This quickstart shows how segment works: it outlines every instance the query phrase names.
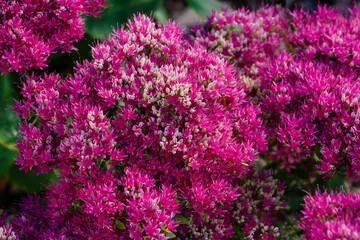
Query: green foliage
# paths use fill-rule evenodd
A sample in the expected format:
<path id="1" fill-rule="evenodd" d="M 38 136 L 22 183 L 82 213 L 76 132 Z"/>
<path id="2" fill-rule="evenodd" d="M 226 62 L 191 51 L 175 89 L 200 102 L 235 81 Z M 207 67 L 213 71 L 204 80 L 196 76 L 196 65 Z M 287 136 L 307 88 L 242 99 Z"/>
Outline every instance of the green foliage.
<path id="1" fill-rule="evenodd" d="M 86 22 L 86 27 L 87 31 L 92 37 L 100 39 L 104 37 L 107 38 L 108 34 L 112 32 L 113 27 L 120 27 L 121 24 L 127 23 L 128 19 L 131 19 L 134 13 L 138 12 L 145 13 L 149 15 L 154 12 L 162 12 L 164 9 L 157 10 L 162 7 L 162 0 L 108 0 L 106 5 L 110 6 L 103 11 L 97 18 L 91 16 L 87 17 Z M 164 13 L 158 13 L 155 15 L 160 21 L 164 21 Z"/>
<path id="2" fill-rule="evenodd" d="M 11 96 L 12 88 L 9 75 L 7 74 L 2 74 L 4 75 L 0 75 L 0 106 L 2 106 L 2 107 L 9 103 L 11 100 Z"/>
<path id="3" fill-rule="evenodd" d="M 115 222 L 115 227 L 119 229 L 126 229 L 126 227 L 123 222 L 122 222 L 118 220 Z"/>
<path id="4" fill-rule="evenodd" d="M 13 159 L 16 155 L 16 152 L 13 151 L 0 145 L 0 177 L 1 177 L 8 173 L 8 172 L 13 164 Z"/>
<path id="5" fill-rule="evenodd" d="M 18 135 L 18 129 L 17 124 L 19 123 L 19 119 L 13 111 L 11 110 L 9 105 L 5 105 L 5 106 L 0 108 L 0 146 L 1 146 L 12 151 L 18 151 L 15 147 L 15 142 Z"/>
<path id="6" fill-rule="evenodd" d="M 0 76 L 0 177 L 6 175 L 13 164 L 13 158 L 17 155 L 17 150 L 15 147 L 15 141 L 18 134 L 17 125 L 19 121 L 15 113 L 11 110 L 10 105 L 12 101 L 12 96 L 13 90 L 9 74 L 5 74 Z"/>
<path id="7" fill-rule="evenodd" d="M 210 14 L 212 9 L 216 9 L 218 10 L 222 8 L 220 7 L 225 7 L 225 5 L 219 1 L 217 0 L 186 0 L 186 1 L 189 5 L 191 7 L 195 10 L 200 17 L 205 18 L 205 16 Z"/>
<path id="8" fill-rule="evenodd" d="M 14 144 L 18 135 L 18 129 L 17 124 L 19 123 L 19 119 L 16 115 L 11 109 L 12 99 L 14 92 L 12 84 L 12 80 L 9 74 L 0 75 L 0 145 L 3 147 L 13 151 L 16 151 Z"/>
<path id="9" fill-rule="evenodd" d="M 345 192 L 349 191 L 349 187 L 346 181 L 346 176 L 341 174 L 337 174 L 332 176 L 329 180 L 324 180 L 323 176 L 319 175 L 316 179 L 311 190 L 311 194 L 313 195 L 318 188 L 321 192 L 326 191 L 329 193 L 332 191 L 334 192 L 345 191 Z"/>
<path id="10" fill-rule="evenodd" d="M 154 12 L 154 16 L 157 21 L 163 24 L 166 24 L 169 18 L 169 16 L 166 10 L 163 6 L 161 6 L 157 8 Z"/>
<path id="11" fill-rule="evenodd" d="M 57 178 L 56 177 L 53 171 L 48 172 L 50 173 L 45 174 L 41 174 L 37 175 L 36 173 L 30 172 L 26 172 L 22 170 L 18 170 L 20 169 L 19 168 L 16 164 L 12 165 L 8 173 L 9 180 L 19 189 L 23 191 L 30 192 L 38 192 L 46 186 L 48 186 L 51 184 L 51 180 L 55 180 Z"/>
<path id="12" fill-rule="evenodd" d="M 165 232 L 165 235 L 166 237 L 171 239 L 172 238 L 176 238 L 176 235 L 174 233 L 170 232 Z"/>
<path id="13" fill-rule="evenodd" d="M 179 224 L 190 224 L 190 221 L 183 216 L 178 214 L 177 213 L 174 217 L 174 220 L 179 222 L 177 223 Z"/>

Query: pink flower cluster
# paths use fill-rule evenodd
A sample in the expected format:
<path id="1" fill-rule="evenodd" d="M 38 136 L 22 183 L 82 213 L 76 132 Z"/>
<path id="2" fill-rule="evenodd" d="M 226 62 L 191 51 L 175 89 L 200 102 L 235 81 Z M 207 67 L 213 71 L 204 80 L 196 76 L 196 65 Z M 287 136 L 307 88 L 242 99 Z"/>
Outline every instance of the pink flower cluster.
<path id="1" fill-rule="evenodd" d="M 280 208 L 286 207 L 286 202 L 281 200 L 285 187 L 285 183 L 277 180 L 272 177 L 273 170 L 265 170 L 258 172 L 250 170 L 245 177 L 245 183 L 240 184 L 240 196 L 236 201 L 235 210 L 233 214 L 238 225 L 238 229 L 241 234 L 241 238 L 246 240 L 257 239 L 276 239 L 280 234 L 278 228 L 273 225 L 277 213 Z"/>
<path id="2" fill-rule="evenodd" d="M 358 71 L 342 64 L 327 59 L 309 60 L 286 53 L 282 53 L 274 60 L 274 64 L 270 66 L 266 75 L 273 80 L 268 94 L 263 97 L 263 109 L 272 114 L 270 120 L 279 122 L 274 128 L 274 134 L 279 142 L 304 158 L 309 155 L 318 160 L 317 165 L 321 172 L 330 175 L 338 171 L 345 166 L 348 175 L 360 171 L 359 153 L 360 141 L 360 130 L 359 126 L 360 116 L 358 100 L 360 89 L 360 83 L 358 79 Z M 318 145 L 320 150 L 315 154 L 312 150 Z"/>
<path id="3" fill-rule="evenodd" d="M 173 21 L 161 27 L 144 15 L 138 15 L 123 28 L 114 32 L 107 41 L 103 41 L 92 47 L 93 60 L 78 63 L 74 74 L 64 79 L 53 73 L 41 76 L 31 75 L 23 83 L 21 94 L 25 97 L 13 107 L 25 122 L 19 127 L 23 138 L 17 142 L 20 153 L 17 163 L 24 169 L 43 173 L 53 169 L 59 172 L 59 182 L 50 187 L 46 193 L 47 200 L 44 207 L 44 222 L 35 238 L 45 238 L 40 234 L 61 234 L 67 237 L 101 239 L 141 239 L 146 238 L 167 239 L 176 236 L 189 237 L 193 239 L 223 239 L 233 236 L 236 227 L 246 232 L 250 237 L 260 235 L 271 240 L 276 232 L 271 226 L 279 206 L 283 206 L 281 199 L 283 185 L 272 179 L 270 172 L 261 173 L 257 176 L 248 173 L 257 155 L 267 147 L 260 109 L 247 101 L 244 86 L 237 81 L 232 65 L 215 54 L 198 47 L 188 47 L 182 40 L 183 32 Z M 264 209 L 267 213 L 260 213 L 254 208 Z M 243 181 L 253 182 L 251 186 Z"/>
<path id="4" fill-rule="evenodd" d="M 206 21 L 207 27 L 205 28 L 199 25 L 192 27 L 191 32 L 187 39 L 190 44 L 195 46 L 199 45 L 234 63 L 237 69 L 239 80 L 248 87 L 249 92 L 256 91 L 260 86 L 267 87 L 266 82 L 267 80 L 259 78 L 259 72 L 262 67 L 270 64 L 275 53 L 284 49 L 288 38 L 287 34 L 287 13 L 285 9 L 279 6 L 264 6 L 255 11 L 250 11 L 244 8 L 235 11 L 231 11 L 224 9 L 219 12 L 213 11 Z"/>
<path id="5" fill-rule="evenodd" d="M 2 0 L 0 3 L 0 33 L 2 36 L 0 39 L 0 72 L 8 72 L 13 70 L 24 74 L 27 70 L 46 67 L 46 62 L 49 54 L 57 51 L 68 52 L 74 48 L 73 43 L 83 37 L 84 33 L 84 19 L 81 15 L 82 13 L 87 14 L 96 15 L 104 5 L 105 0 L 92 0 L 88 1 L 82 0 Z"/>
<path id="6" fill-rule="evenodd" d="M 12 227 L 8 222 L 7 224 L 8 217 L 6 212 L 1 212 L 0 215 L 0 239 L 5 240 L 16 240 L 17 238 L 16 234 L 15 233 L 12 228 Z"/>
<path id="7" fill-rule="evenodd" d="M 356 24 L 359 20 L 359 8 L 355 7 L 350 10 L 350 16 L 344 16 L 328 7 L 320 6 L 318 11 L 313 13 L 307 13 L 301 10 L 290 12 L 278 7 L 271 6 L 249 13 L 243 9 L 232 12 L 224 10 L 218 14 L 214 13 L 207 19 L 210 29 L 198 27 L 193 28 L 193 34 L 188 37 L 189 44 L 199 45 L 218 54 L 225 59 L 236 62 L 238 81 L 247 86 L 250 100 L 260 105 L 267 126 L 270 149 L 264 154 L 274 160 L 281 161 L 282 167 L 289 170 L 294 168 L 294 162 L 299 162 L 307 157 L 318 159 L 317 165 L 321 172 L 329 176 L 337 172 L 341 169 L 346 169 L 348 176 L 360 171 L 360 156 L 359 99 L 360 86 L 357 65 L 358 28 Z M 317 148 L 321 150 L 316 152 Z"/>
<path id="8" fill-rule="evenodd" d="M 359 217 L 360 213 L 360 192 L 348 193 L 341 192 L 337 193 L 332 192 L 328 194 L 326 192 L 322 193 L 317 191 L 314 196 L 309 196 L 305 198 L 305 208 L 303 212 L 304 216 L 300 220 L 299 225 L 305 230 L 305 239 L 324 239 L 328 240 L 343 239 L 355 240 L 360 238 L 360 221 Z"/>
<path id="9" fill-rule="evenodd" d="M 360 93 L 358 48 L 360 7 L 351 8 L 348 17 L 322 5 L 315 13 L 307 13 L 301 10 L 291 12 L 278 6 L 263 6 L 259 10 L 250 12 L 244 9 L 233 11 L 223 10 L 208 17 L 207 26 L 194 26 L 191 34 L 185 34 L 173 21 L 161 26 L 142 14 L 137 15 L 124 27 L 114 31 L 107 41 L 101 41 L 92 47 L 92 59 L 77 63 L 73 74 L 63 77 L 55 73 L 31 73 L 23 79 L 21 88 L 22 100 L 17 101 L 13 108 L 23 121 L 19 128 L 22 136 L 17 145 L 20 152 L 17 163 L 22 169 L 39 173 L 56 172 L 59 181 L 48 188 L 43 199 L 36 196 L 27 198 L 21 205 L 21 211 L 9 224 L 5 223 L 6 214 L 0 217 L 0 232 L 3 236 L 24 239 L 227 239 L 233 237 L 244 239 L 276 239 L 280 233 L 274 222 L 279 209 L 286 205 L 281 199 L 285 185 L 272 177 L 272 170 L 255 171 L 254 163 L 260 153 L 269 161 L 279 161 L 284 169 L 292 170 L 295 163 L 311 159 L 327 178 L 343 170 L 350 177 L 360 172 Z M 0 39 L 0 70 L 5 71 L 15 70 L 22 73 L 29 69 L 44 67 L 48 54 L 56 50 L 70 51 L 73 43 L 83 35 L 83 21 L 79 13 L 96 14 L 104 1 L 2 1 L 0 13 L 0 29 L 7 36 Z M 300 224 L 309 239 L 359 238 L 358 209 L 359 193 L 318 194 L 305 198 L 306 206 Z"/>
<path id="10" fill-rule="evenodd" d="M 317 10 L 311 13 L 305 11 L 301 9 L 290 13 L 292 17 L 290 25 L 294 30 L 289 35 L 289 42 L 298 48 L 298 50 L 303 51 L 310 55 L 314 56 L 325 55 L 347 65 L 351 67 L 360 67 L 360 45 L 359 41 L 360 35 L 360 9 L 358 6 L 348 9 L 350 15 L 346 16 L 330 7 L 320 5 Z"/>

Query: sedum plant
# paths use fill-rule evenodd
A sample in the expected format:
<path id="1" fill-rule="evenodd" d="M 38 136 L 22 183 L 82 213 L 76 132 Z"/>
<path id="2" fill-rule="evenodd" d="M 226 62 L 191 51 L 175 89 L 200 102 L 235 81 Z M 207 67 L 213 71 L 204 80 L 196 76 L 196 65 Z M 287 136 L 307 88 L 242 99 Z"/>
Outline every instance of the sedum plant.
<path id="1" fill-rule="evenodd" d="M 267 125 L 269 148 L 264 154 L 273 161 L 280 161 L 282 167 L 289 170 L 295 168 L 294 164 L 310 157 L 315 159 L 318 168 L 327 178 L 339 172 L 346 172 L 350 176 L 359 171 L 359 113 L 358 109 L 359 89 L 358 69 L 356 65 L 356 40 L 347 40 L 359 38 L 359 32 L 354 26 L 358 20 L 358 7 L 351 8 L 349 16 L 344 16 L 332 9 L 324 6 L 319 6 L 319 10 L 311 14 L 300 10 L 291 12 L 278 6 L 264 6 L 260 9 L 251 13 L 243 8 L 232 12 L 224 10 L 219 13 L 213 12 L 206 22 L 209 28 L 196 26 L 192 29 L 192 33 L 187 38 L 189 45 L 201 46 L 206 49 L 216 53 L 223 58 L 234 62 L 237 68 L 238 82 L 247 86 L 248 99 L 261 107 L 263 114 L 263 118 Z M 326 31 L 334 34 L 332 38 L 327 41 L 320 41 L 327 36 Z M 352 63 L 342 59 L 344 55 L 353 58 Z M 329 30 L 333 27 L 332 22 L 336 22 L 338 32 Z M 308 35 L 309 28 L 313 30 Z"/>
<path id="2" fill-rule="evenodd" d="M 2 36 L 0 39 L 0 72 L 6 72 L 15 71 L 20 73 L 24 73 L 29 70 L 46 67 L 49 54 L 57 51 L 68 52 L 75 49 L 73 43 L 77 41 L 84 36 L 84 19 L 81 14 L 93 15 L 97 15 L 104 6 L 105 0 L 92 0 L 88 1 L 80 0 L 2 0 L 0 3 L 0 32 Z"/>
<path id="3" fill-rule="evenodd" d="M 33 198 L 23 205 L 25 215 L 20 214 L 12 223 L 19 238 L 47 238 L 54 235 L 78 238 L 108 239 L 133 238 L 167 239 L 174 237 L 197 239 L 226 239 L 242 229 L 250 239 L 254 236 L 274 237 L 277 233 L 271 225 L 279 207 L 284 205 L 281 199 L 283 185 L 276 186 L 277 180 L 272 180 L 270 172 L 259 173 L 259 177 L 248 173 L 259 152 L 266 148 L 265 132 L 260 116 L 260 109 L 247 101 L 244 86 L 237 82 L 231 65 L 216 55 L 195 47 L 189 47 L 182 41 L 182 30 L 173 21 L 163 26 L 155 24 L 151 19 L 143 15 L 138 15 L 123 28 L 114 31 L 107 41 L 102 41 L 92 47 L 92 60 L 77 64 L 74 74 L 63 78 L 54 73 L 38 76 L 33 74 L 24 80 L 21 93 L 25 98 L 17 103 L 14 109 L 25 121 L 19 126 L 22 137 L 18 142 L 19 154 L 17 162 L 23 169 L 44 173 L 52 169 L 58 171 L 59 182 L 50 187 L 46 193 L 46 201 L 42 204 Z M 37 226 L 35 231 L 20 230 L 20 226 L 32 225 L 34 221 Z M 252 209 L 256 207 L 267 209 L 266 214 Z M 46 216 L 42 222 L 38 222 L 39 216 Z M 248 186 L 247 180 L 256 185 Z M 247 213 L 241 213 L 245 208 L 249 209 Z"/>
<path id="4" fill-rule="evenodd" d="M 352 7 L 346 16 L 324 6 L 311 13 L 300 10 L 291 11 L 278 6 L 263 6 L 254 12 L 243 9 L 214 11 L 203 26 L 196 24 L 188 35 L 173 20 L 162 26 L 143 14 L 136 14 L 127 24 L 91 46 L 91 59 L 77 62 L 72 74 L 65 75 L 39 70 L 45 67 L 48 55 L 55 51 L 69 51 L 84 32 L 81 13 L 96 15 L 103 6 L 104 1 L 2 1 L 0 13 L 1 31 L 8 34 L 0 39 L 0 70 L 25 73 L 21 79 L 21 98 L 12 108 L 22 120 L 19 127 L 21 136 L 17 143 L 19 155 L 15 162 L 24 170 L 39 173 L 56 172 L 57 180 L 39 195 L 28 195 L 20 204 L 18 213 L 9 217 L 5 211 L 0 214 L 0 239 L 248 239 L 280 239 L 300 236 L 305 239 L 358 239 L 358 192 L 350 193 L 332 191 L 305 196 L 296 208 L 291 200 L 287 207 L 283 195 L 293 200 L 286 192 L 286 184 L 301 191 L 316 187 L 317 176 L 324 177 L 324 181 L 346 174 L 352 188 L 356 188 L 359 171 L 359 106 L 358 31 L 359 7 Z M 291 173 L 284 176 L 286 183 L 276 179 L 282 167 Z M 303 178 L 295 175 L 302 169 L 310 169 Z M 290 230 L 286 230 L 285 224 L 290 224 Z"/>
<path id="5" fill-rule="evenodd" d="M 309 195 L 305 199 L 305 209 L 301 212 L 305 215 L 299 220 L 299 226 L 303 228 L 305 232 L 304 239 L 358 239 L 360 233 L 359 226 L 360 228 L 359 217 L 359 192 L 349 193 L 343 192 L 337 193 L 331 192 L 329 193 L 317 191 L 314 196 Z"/>

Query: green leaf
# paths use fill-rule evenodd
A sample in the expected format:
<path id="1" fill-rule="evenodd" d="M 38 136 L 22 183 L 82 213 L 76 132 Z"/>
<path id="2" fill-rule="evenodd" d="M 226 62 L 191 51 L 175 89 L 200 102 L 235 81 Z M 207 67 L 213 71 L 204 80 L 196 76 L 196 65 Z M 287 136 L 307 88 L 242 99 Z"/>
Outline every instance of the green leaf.
<path id="1" fill-rule="evenodd" d="M 16 152 L 18 151 L 16 147 L 15 148 L 16 143 L 15 142 L 19 134 L 18 129 L 18 124 L 20 121 L 18 116 L 11 110 L 9 106 L 4 108 L 0 108 L 0 145 L 12 151 Z"/>
<path id="2" fill-rule="evenodd" d="M 185 204 L 187 205 L 185 207 L 189 209 L 193 209 L 193 206 L 189 204 Z"/>
<path id="3" fill-rule="evenodd" d="M 98 165 L 101 169 L 102 168 L 106 165 L 106 160 L 102 158 L 98 159 Z"/>
<path id="4" fill-rule="evenodd" d="M 67 118 L 67 124 L 69 127 L 72 126 L 71 117 Z"/>
<path id="5" fill-rule="evenodd" d="M 169 238 L 175 238 L 176 236 L 174 233 L 170 232 L 165 232 L 165 236 Z"/>
<path id="6" fill-rule="evenodd" d="M 19 134 L 18 129 L 18 124 L 20 121 L 19 117 L 12 111 L 9 105 L 1 105 L 0 108 L 0 145 L 13 151 L 18 151 L 15 147 L 15 142 Z"/>
<path id="7" fill-rule="evenodd" d="M 175 114 L 172 108 L 174 106 L 171 104 L 167 106 L 167 110 L 169 114 L 169 115 L 174 116 Z"/>
<path id="8" fill-rule="evenodd" d="M 10 169 L 14 162 L 13 158 L 16 157 L 16 152 L 12 151 L 11 150 L 0 145 L 0 177 L 8 173 L 9 169 Z"/>
<path id="9" fill-rule="evenodd" d="M 161 6 L 154 11 L 154 16 L 156 20 L 163 24 L 166 24 L 169 18 L 169 16 L 166 9 L 162 6 Z"/>
<path id="10" fill-rule="evenodd" d="M 55 170 L 57 169 L 53 170 L 56 177 L 57 178 L 61 176 L 61 173 L 57 170 Z"/>
<path id="11" fill-rule="evenodd" d="M 125 107 L 125 103 L 123 101 L 119 101 L 119 106 L 124 107 Z"/>
<path id="12" fill-rule="evenodd" d="M 349 187 L 346 181 L 346 177 L 343 175 L 341 175 L 337 174 L 330 178 L 328 182 L 327 183 L 327 189 L 330 189 L 334 191 L 338 191 L 343 190 L 347 192 L 349 189 Z"/>
<path id="13" fill-rule="evenodd" d="M 236 224 L 233 229 L 235 233 L 234 236 L 230 239 L 233 240 L 244 239 L 245 237 L 245 233 L 239 230 L 239 226 Z"/>
<path id="14" fill-rule="evenodd" d="M 122 222 L 118 220 L 115 222 L 115 227 L 119 229 L 126 229 L 126 227 L 123 222 Z"/>
<path id="15" fill-rule="evenodd" d="M 322 158 L 323 160 L 323 154 L 321 152 L 321 147 L 318 143 L 318 145 L 315 145 L 313 148 L 314 153 L 313 157 L 315 160 L 315 161 L 319 162 Z"/>
<path id="16" fill-rule="evenodd" d="M 0 107 L 2 108 L 10 103 L 12 98 L 12 94 L 11 81 L 8 74 L 6 73 L 2 74 L 4 75 L 0 75 Z"/>
<path id="17" fill-rule="evenodd" d="M 48 172 L 50 173 L 45 174 L 41 174 L 37 175 L 36 173 L 31 172 L 27 172 L 18 169 L 20 168 L 16 165 L 12 165 L 8 174 L 9 180 L 17 187 L 21 190 L 29 192 L 37 192 L 43 189 L 45 185 L 48 186 L 51 184 L 51 180 L 55 180 L 56 182 L 56 177 L 53 171 Z"/>
<path id="18" fill-rule="evenodd" d="M 16 143 L 15 142 L 19 133 L 18 132 L 18 127 L 19 119 L 16 115 L 11 109 L 10 105 L 13 103 L 12 99 L 15 92 L 12 86 L 13 76 L 6 73 L 0 76 L 0 176 L 7 174 L 14 162 L 14 158 L 19 150 L 15 147 Z"/>
<path id="19" fill-rule="evenodd" d="M 179 224 L 190 224 L 189 220 L 187 220 L 184 216 L 177 214 L 174 216 L 174 220 L 177 221 L 178 221 Z"/>
<path id="20" fill-rule="evenodd" d="M 125 23 L 132 17 L 134 13 L 140 12 L 141 13 L 150 14 L 157 9 L 162 5 L 163 0 L 110 0 L 106 2 L 109 7 L 104 10 L 103 14 L 101 14 L 97 17 L 88 16 L 86 20 L 86 24 L 87 32 L 91 35 L 96 38 L 107 38 L 108 34 L 112 32 L 113 27 L 116 28 Z"/>
<path id="21" fill-rule="evenodd" d="M 205 15 L 209 15 L 213 9 L 217 9 L 218 10 L 222 8 L 220 7 L 224 7 L 227 5 L 225 5 L 221 2 L 217 0 L 186 0 L 189 6 L 193 8 L 199 16 L 205 19 Z"/>
<path id="22" fill-rule="evenodd" d="M 18 150 L 14 147 L 18 134 L 18 127 L 19 119 L 16 115 L 11 109 L 10 105 L 12 104 L 13 93 L 12 84 L 11 85 L 12 80 L 8 74 L 0 75 L 0 145 L 11 150 L 16 151 Z"/>

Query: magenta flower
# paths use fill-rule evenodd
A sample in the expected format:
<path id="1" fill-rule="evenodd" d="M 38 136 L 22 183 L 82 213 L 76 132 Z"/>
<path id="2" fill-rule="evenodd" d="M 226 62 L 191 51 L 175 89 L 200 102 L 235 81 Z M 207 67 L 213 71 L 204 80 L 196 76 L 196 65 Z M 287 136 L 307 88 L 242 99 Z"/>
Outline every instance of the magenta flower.
<path id="1" fill-rule="evenodd" d="M 354 4 L 354 7 L 349 9 L 349 15 L 346 16 L 340 12 L 335 11 L 333 8 L 323 5 L 318 6 L 317 10 L 312 13 L 307 12 L 301 9 L 291 13 L 292 18 L 290 24 L 294 30 L 294 31 L 289 32 L 289 39 L 290 43 L 296 46 L 299 46 L 298 50 L 306 52 L 304 53 L 312 58 L 318 55 L 325 55 L 342 63 L 350 65 L 352 67 L 360 67 L 360 45 L 358 40 L 360 36 L 359 22 L 360 20 L 360 8 Z"/>
<path id="2" fill-rule="evenodd" d="M 46 62 L 49 54 L 57 51 L 68 52 L 74 49 L 73 43 L 83 37 L 84 33 L 84 19 L 81 15 L 82 13 L 94 15 L 98 14 L 103 7 L 105 0 L 92 0 L 88 1 L 80 0 L 18 0 L 12 1 L 8 0 L 0 1 L 0 71 L 5 72 L 13 71 L 23 73 L 31 69 L 47 67 Z"/>
<path id="3" fill-rule="evenodd" d="M 257 239 L 261 237 L 263 239 L 274 239 L 280 235 L 278 228 L 273 225 L 274 221 L 276 218 L 279 209 L 286 207 L 286 203 L 282 199 L 285 187 L 284 183 L 277 180 L 272 177 L 272 170 L 256 172 L 253 170 L 248 172 L 246 178 L 245 176 L 246 182 L 242 185 L 240 185 L 240 197 L 235 202 L 234 212 L 232 213 L 236 220 L 239 230 L 245 234 L 243 239 Z"/>
<path id="4" fill-rule="evenodd" d="M 278 6 L 274 7 L 263 6 L 259 10 L 252 12 L 242 9 L 234 11 L 223 10 L 218 13 L 213 12 L 206 22 L 211 27 L 207 28 L 197 26 L 193 28 L 193 34 L 187 37 L 188 44 L 198 46 L 216 53 L 224 59 L 234 62 L 236 64 L 238 84 L 247 86 L 248 99 L 261 107 L 266 128 L 270 149 L 263 154 L 268 158 L 281 162 L 282 167 L 290 171 L 296 163 L 310 157 L 317 161 L 316 165 L 327 177 L 345 168 L 349 176 L 359 171 L 359 126 L 358 101 L 360 88 L 356 65 L 358 37 L 356 24 L 359 20 L 358 7 L 351 8 L 349 16 L 344 16 L 330 8 L 320 6 L 317 12 L 309 13 L 299 10 L 287 14 L 288 11 Z"/>
<path id="5" fill-rule="evenodd" d="M 186 46 L 182 39 L 182 31 L 173 21 L 163 26 L 155 24 L 151 19 L 143 15 L 137 15 L 128 24 L 128 29 L 121 28 L 112 34 L 107 41 L 103 41 L 92 47 L 93 60 L 78 63 L 74 74 L 63 79 L 54 73 L 37 76 L 33 74 L 24 81 L 21 94 L 25 97 L 13 107 L 25 121 L 20 127 L 22 139 L 18 141 L 19 155 L 17 162 L 24 169 L 42 173 L 54 169 L 60 172 L 59 182 L 48 189 L 44 227 L 48 236 L 55 233 L 82 238 L 101 236 L 110 239 L 141 239 L 146 237 L 162 239 L 168 239 L 176 234 L 183 235 L 182 229 L 190 229 L 179 225 L 179 217 L 196 226 L 220 227 L 212 232 L 215 240 L 232 236 L 234 219 L 232 215 L 233 205 L 240 193 L 242 179 L 251 167 L 259 152 L 266 149 L 265 131 L 260 118 L 261 110 L 247 101 L 244 87 L 236 81 L 234 70 L 230 64 L 213 53 L 208 53 L 201 48 Z M 208 222 L 210 218 L 218 219 L 218 224 Z M 269 202 L 267 207 L 275 203 Z"/>
<path id="6" fill-rule="evenodd" d="M 304 216 L 300 219 L 299 226 L 305 230 L 305 234 L 304 239 L 359 239 L 360 235 L 360 221 L 359 217 L 360 205 L 360 192 L 348 193 L 341 192 L 337 193 L 332 192 L 329 194 L 317 191 L 314 196 L 309 195 L 305 199 L 305 208 L 302 212 Z"/>
<path id="7" fill-rule="evenodd" d="M 282 50 L 286 47 L 287 39 L 287 11 L 279 6 L 263 6 L 255 11 L 249 11 L 244 8 L 233 11 L 224 9 L 219 12 L 213 11 L 204 23 L 210 26 L 208 30 L 200 26 L 195 26 L 190 30 L 194 33 L 187 37 L 190 45 L 199 45 L 234 63 L 237 67 L 239 81 L 246 86 L 249 92 L 256 91 L 261 86 L 267 88 L 267 79 L 260 79 L 258 73 L 260 68 L 269 64 L 276 52 Z"/>
<path id="8" fill-rule="evenodd" d="M 274 130 L 273 134 L 279 142 L 290 149 L 289 156 L 294 156 L 296 161 L 297 156 L 303 158 L 310 156 L 318 160 L 317 165 L 321 172 L 329 176 L 338 171 L 345 166 L 348 176 L 360 170 L 357 151 L 359 144 L 359 133 L 358 122 L 359 116 L 358 95 L 360 88 L 356 70 L 324 58 L 311 61 L 304 59 L 300 56 L 292 56 L 287 53 L 281 53 L 273 62 L 263 74 L 274 80 L 270 85 L 269 94 L 263 97 L 263 109 L 271 114 L 270 122 L 278 122 L 272 126 Z M 319 146 L 320 152 L 314 153 L 315 146 Z"/>
<path id="9" fill-rule="evenodd" d="M 279 229 L 274 226 L 274 221 L 277 217 L 279 209 L 285 207 L 286 203 L 282 199 L 285 187 L 283 183 L 273 178 L 271 170 L 258 172 L 251 168 L 244 178 L 235 182 L 231 190 L 225 182 L 214 179 L 207 185 L 200 183 L 205 181 L 197 180 L 193 185 L 186 193 L 185 199 L 190 199 L 185 211 L 184 216 L 191 216 L 192 220 L 189 225 L 180 225 L 178 233 L 180 238 L 200 239 L 204 238 L 213 239 L 226 239 L 232 236 L 244 239 L 256 239 L 261 237 L 263 239 L 274 239 L 279 236 Z M 193 210 L 197 210 L 197 214 L 193 214 Z M 198 179 L 203 179 L 201 175 Z M 240 233 L 240 235 L 234 233 L 236 232 Z M 231 201 L 227 200 L 231 197 Z"/>
<path id="10" fill-rule="evenodd" d="M 6 212 L 1 212 L 0 215 L 0 239 L 7 240 L 16 240 L 17 238 L 16 234 L 13 230 L 11 225 L 5 222 L 7 221 L 9 217 L 8 217 Z"/>

